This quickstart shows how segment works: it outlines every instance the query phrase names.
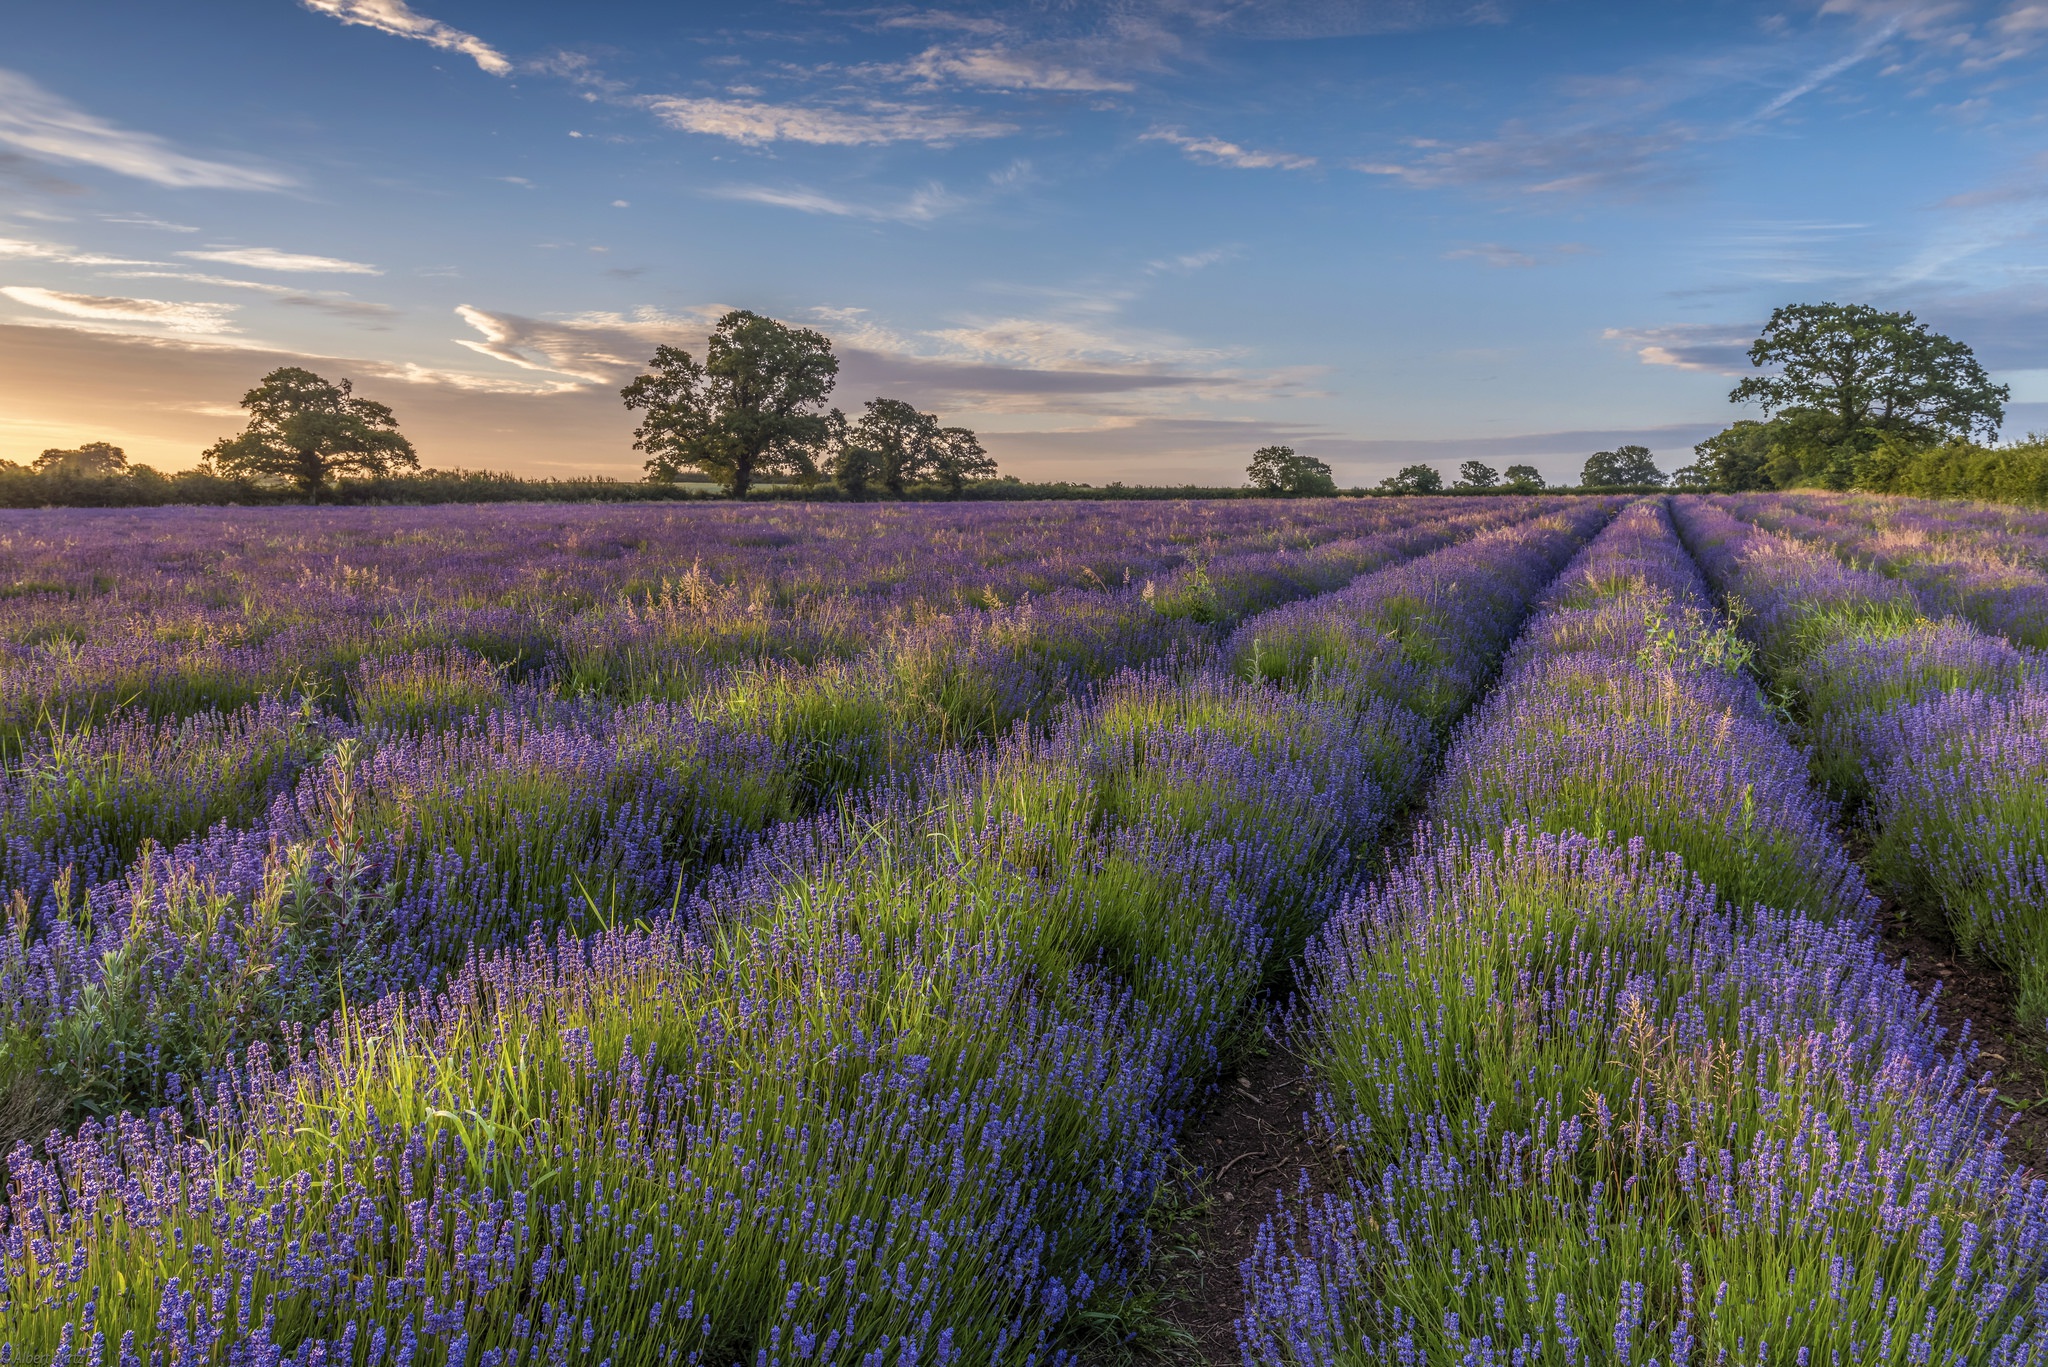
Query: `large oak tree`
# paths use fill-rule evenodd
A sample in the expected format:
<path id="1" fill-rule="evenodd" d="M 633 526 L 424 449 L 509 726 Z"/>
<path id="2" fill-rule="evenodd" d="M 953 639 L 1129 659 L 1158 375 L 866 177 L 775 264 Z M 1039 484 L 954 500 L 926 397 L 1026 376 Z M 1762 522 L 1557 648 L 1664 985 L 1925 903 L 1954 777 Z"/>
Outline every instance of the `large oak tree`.
<path id="1" fill-rule="evenodd" d="M 1292 447 L 1272 444 L 1255 451 L 1247 468 L 1248 485 L 1263 493 L 1294 496 L 1334 495 L 1336 491 L 1333 473 L 1328 464 L 1317 458 L 1297 453 Z"/>
<path id="2" fill-rule="evenodd" d="M 826 336 L 740 309 L 722 316 L 709 338 L 702 364 L 680 347 L 659 345 L 648 370 L 620 392 L 628 408 L 645 414 L 635 432 L 635 447 L 650 456 L 645 465 L 650 479 L 672 483 L 687 468 L 709 474 L 730 495 L 743 497 L 760 476 L 774 474 L 816 477 L 819 456 L 834 434 L 823 404 L 836 382 L 838 363 Z"/>
<path id="3" fill-rule="evenodd" d="M 1653 454 L 1648 448 L 1635 444 L 1627 444 L 1610 451 L 1596 452 L 1588 458 L 1582 469 L 1581 487 L 1648 486 L 1663 485 L 1665 476 L 1655 463 Z"/>
<path id="4" fill-rule="evenodd" d="M 313 494 L 338 474 L 383 475 L 396 468 L 417 469 L 420 462 L 410 442 L 401 433 L 389 406 L 353 395 L 350 380 L 331 382 L 303 367 L 282 367 L 264 376 L 258 387 L 247 392 L 240 403 L 251 415 L 245 432 L 209 447 L 202 455 L 202 466 L 226 475 L 289 479 L 304 493 Z"/>
<path id="5" fill-rule="evenodd" d="M 848 445 L 868 453 L 873 463 L 873 477 L 891 496 L 902 497 L 906 484 L 921 481 L 934 473 L 942 429 L 937 416 L 921 412 L 908 402 L 880 397 L 867 402 L 863 415 L 853 425 L 846 438 Z"/>
<path id="6" fill-rule="evenodd" d="M 963 427 L 946 427 L 939 430 L 933 461 L 932 477 L 948 488 L 953 497 L 960 497 L 967 482 L 996 478 L 998 471 L 997 462 L 984 448 L 973 431 Z"/>
<path id="7" fill-rule="evenodd" d="M 1884 312 L 1867 305 L 1796 304 L 1777 309 L 1748 353 L 1755 367 L 1776 366 L 1776 374 L 1747 377 L 1730 392 L 1731 402 L 1756 401 L 1768 415 L 1808 412 L 1829 418 L 1832 443 L 1847 442 L 1862 432 L 1891 433 L 1921 441 L 1995 436 L 2003 420 L 2007 386 L 1994 385 L 1968 346 L 1929 329 L 1909 312 Z"/>

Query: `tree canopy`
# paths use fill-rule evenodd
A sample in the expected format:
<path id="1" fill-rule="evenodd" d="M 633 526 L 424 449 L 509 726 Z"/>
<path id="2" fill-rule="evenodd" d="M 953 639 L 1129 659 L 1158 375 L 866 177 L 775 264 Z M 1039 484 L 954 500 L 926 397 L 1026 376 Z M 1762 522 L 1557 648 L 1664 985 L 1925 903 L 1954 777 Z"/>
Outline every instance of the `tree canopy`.
<path id="1" fill-rule="evenodd" d="M 1301 454 L 1284 445 L 1268 445 L 1255 451 L 1247 468 L 1248 486 L 1263 493 L 1286 496 L 1331 496 L 1337 491 L 1334 476 L 1328 464 L 1317 458 Z"/>
<path id="2" fill-rule="evenodd" d="M 934 450 L 932 476 L 956 497 L 960 496 L 967 482 L 996 478 L 998 472 L 997 462 L 985 450 L 972 430 L 961 427 L 940 428 Z"/>
<path id="3" fill-rule="evenodd" d="M 1520 492 L 1539 491 L 1545 488 L 1545 481 L 1538 468 L 1527 464 L 1512 464 L 1502 473 L 1505 487 Z"/>
<path id="4" fill-rule="evenodd" d="M 635 448 L 646 453 L 649 479 L 672 483 L 687 468 L 707 473 L 730 494 L 742 497 L 759 477 L 771 473 L 816 478 L 819 458 L 834 433 L 822 406 L 837 380 L 838 362 L 826 337 L 742 309 L 722 316 L 708 340 L 703 364 L 680 347 L 658 345 L 648 370 L 620 391 L 628 409 L 645 413 L 635 432 Z"/>
<path id="5" fill-rule="evenodd" d="M 399 433 L 396 420 L 389 406 L 353 395 L 350 380 L 331 382 L 305 368 L 283 367 L 271 372 L 240 401 L 251 416 L 244 433 L 217 442 L 202 454 L 202 467 L 224 475 L 289 479 L 304 493 L 314 493 L 339 474 L 384 475 L 397 468 L 419 469 L 419 460 L 410 442 Z"/>
<path id="6" fill-rule="evenodd" d="M 1678 486 L 1736 493 L 1777 487 L 1771 470 L 1775 435 L 1772 424 L 1743 420 L 1694 446 L 1695 461 L 1674 473 L 1673 483 Z"/>
<path id="7" fill-rule="evenodd" d="M 1434 467 L 1424 464 L 1412 464 L 1401 469 L 1397 473 L 1382 480 L 1379 486 L 1384 490 L 1397 493 L 1433 494 L 1443 491 L 1444 483 L 1441 475 Z"/>
<path id="8" fill-rule="evenodd" d="M 1992 383 L 1969 347 L 1920 324 L 1911 312 L 1883 312 L 1867 305 L 1793 304 L 1776 309 L 1748 354 L 1754 367 L 1777 366 L 1777 374 L 1746 377 L 1730 393 L 1731 402 L 1757 402 L 1768 417 L 1807 411 L 1827 418 L 1826 440 L 1839 445 L 1864 430 L 1895 433 L 1924 441 L 1997 435 L 2009 389 Z"/>
<path id="9" fill-rule="evenodd" d="M 1459 477 L 1453 488 L 1468 490 L 1483 490 L 1498 487 L 1501 478 L 1498 471 L 1481 461 L 1475 459 L 1462 462 L 1459 468 Z"/>
<path id="10" fill-rule="evenodd" d="M 923 479 L 934 470 L 941 429 L 937 416 L 922 412 L 906 401 L 879 397 L 865 403 L 865 411 L 847 433 L 846 444 L 861 451 L 872 466 L 872 478 L 893 496 L 901 497 L 907 484 Z"/>
<path id="11" fill-rule="evenodd" d="M 849 422 L 840 410 L 831 410 L 831 476 L 851 498 L 860 498 L 876 485 L 901 499 L 905 486 L 931 481 L 947 487 L 956 499 L 972 480 L 994 480 L 996 459 L 981 447 L 981 439 L 964 426 L 939 426 L 937 417 L 899 400 L 869 400 L 859 422 Z"/>
<path id="12" fill-rule="evenodd" d="M 1666 479 L 1664 473 L 1656 466 L 1652 451 L 1640 445 L 1627 444 L 1610 451 L 1596 452 L 1589 456 L 1582 469 L 1581 485 L 1588 488 L 1622 486 L 1663 485 Z"/>
<path id="13" fill-rule="evenodd" d="M 877 485 L 899 498 L 909 484 L 930 481 L 941 483 L 957 498 L 970 481 L 994 478 L 998 468 L 972 431 L 963 427 L 942 427 L 936 415 L 923 413 L 905 401 L 879 397 L 868 402 L 860 419 L 850 424 L 836 409 L 829 417 L 832 476 L 847 495 L 860 498 Z"/>
<path id="14" fill-rule="evenodd" d="M 85 442 L 75 449 L 45 449 L 31 464 L 31 468 L 41 474 L 59 477 L 104 479 L 118 477 L 127 473 L 129 469 L 124 449 L 107 442 Z"/>

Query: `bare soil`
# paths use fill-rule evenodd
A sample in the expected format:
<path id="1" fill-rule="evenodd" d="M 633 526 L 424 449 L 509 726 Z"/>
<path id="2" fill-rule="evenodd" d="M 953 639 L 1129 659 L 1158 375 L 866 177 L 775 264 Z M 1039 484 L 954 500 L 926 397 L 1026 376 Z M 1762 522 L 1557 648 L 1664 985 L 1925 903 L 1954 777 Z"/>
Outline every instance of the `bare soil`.
<path id="1" fill-rule="evenodd" d="M 1283 1199 L 1337 1190 L 1342 1182 L 1331 1156 L 1316 1147 L 1307 1118 L 1313 1107 L 1313 1091 L 1302 1064 L 1281 1043 L 1277 1008 L 1267 1008 L 1258 1034 L 1224 1075 L 1207 1109 L 1188 1123 L 1181 1140 L 1182 1173 L 1155 1221 L 1155 1257 L 1129 1298 L 1133 1312 L 1120 1341 L 1088 1356 L 1092 1363 L 1171 1363 L 1188 1367 L 1222 1367 L 1242 1361 L 1234 1326 L 1244 1307 L 1239 1265 L 1251 1252 L 1258 1228 Z"/>
<path id="2" fill-rule="evenodd" d="M 2048 1172 L 2048 1030 L 2042 1022 L 2023 1022 L 2013 1014 L 2014 990 L 2001 970 L 1979 959 L 1960 954 L 1940 917 L 1887 903 L 1882 913 L 1881 930 L 1885 949 L 1900 962 L 1910 983 L 1924 991 L 1937 992 L 1937 1017 L 1954 1038 L 1967 1023 L 1979 1047 L 1978 1070 L 1989 1075 L 1984 1085 L 1995 1088 L 2012 1117 L 2006 1146 L 2011 1157 L 2037 1171 Z"/>

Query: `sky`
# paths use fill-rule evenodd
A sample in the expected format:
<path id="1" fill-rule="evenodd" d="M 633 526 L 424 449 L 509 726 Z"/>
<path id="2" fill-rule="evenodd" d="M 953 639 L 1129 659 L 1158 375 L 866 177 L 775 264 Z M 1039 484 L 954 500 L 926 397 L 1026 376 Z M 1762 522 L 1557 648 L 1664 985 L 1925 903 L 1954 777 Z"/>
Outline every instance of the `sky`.
<path id="1" fill-rule="evenodd" d="M 1134 0 L 948 5 L 469 0 L 84 0 L 12 9 L 0 58 L 0 459 L 102 439 L 168 471 L 239 425 L 239 397 L 275 365 L 304 365 L 391 406 L 427 465 L 559 476 L 641 473 L 619 392 L 664 341 L 695 351 L 720 313 L 742 307 L 827 333 L 842 361 L 835 405 L 895 396 L 978 431 L 1006 473 L 1050 480 L 1237 483 L 1253 448 L 1281 442 L 1329 461 L 1341 485 L 1370 484 L 1405 463 L 1526 462 L 1570 480 L 1590 451 L 1640 441 L 1670 470 L 1742 410 L 1726 399 L 1759 327 L 1777 305 L 1828 300 L 1907 309 L 1968 344 L 2013 392 L 2005 436 L 2048 429 L 2048 4 L 2042 0 L 1600 3 L 1542 0 Z"/>

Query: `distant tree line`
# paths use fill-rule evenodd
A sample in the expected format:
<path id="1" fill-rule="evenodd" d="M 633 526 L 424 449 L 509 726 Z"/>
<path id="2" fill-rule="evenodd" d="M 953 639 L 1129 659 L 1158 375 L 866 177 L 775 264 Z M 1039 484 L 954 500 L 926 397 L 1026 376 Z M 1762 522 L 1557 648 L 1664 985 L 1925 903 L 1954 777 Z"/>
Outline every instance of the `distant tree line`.
<path id="1" fill-rule="evenodd" d="M 172 476 L 128 463 L 124 451 L 105 441 L 46 451 L 27 467 L 0 460 L 0 507 L 46 503 L 124 505 L 178 502 L 379 501 L 426 502 L 445 490 L 486 500 L 694 496 L 683 483 L 696 471 L 729 496 L 746 497 L 765 481 L 782 479 L 802 496 L 961 497 L 998 477 L 997 465 L 970 429 L 950 425 L 902 400 L 876 397 L 855 420 L 823 407 L 839 368 L 827 337 L 749 312 L 734 310 L 715 327 L 702 364 L 680 347 L 659 345 L 649 369 L 621 392 L 628 407 L 643 414 L 634 445 L 647 454 L 646 495 L 627 494 L 615 480 L 523 481 L 507 476 L 421 470 L 418 455 L 387 405 L 356 395 L 349 379 L 334 382 L 299 366 L 269 372 L 240 402 L 248 417 L 243 431 L 205 449 L 198 470 Z"/>
<path id="2" fill-rule="evenodd" d="M 645 481 L 533 480 L 476 472 L 424 471 L 390 408 L 298 366 L 276 369 L 242 397 L 246 428 L 206 449 L 197 470 L 165 476 L 104 440 L 45 450 L 27 466 L 0 459 L 0 506 L 307 501 L 384 502 L 688 498 L 693 479 L 733 497 L 1318 497 L 1339 493 L 1329 464 L 1280 444 L 1253 453 L 1244 489 L 1142 489 L 1067 483 L 1028 485 L 1003 477 L 974 433 L 898 399 L 875 397 L 854 418 L 826 405 L 839 369 L 828 337 L 741 309 L 719 319 L 700 362 L 680 347 L 658 346 L 648 369 L 620 392 L 628 408 L 641 414 L 634 445 L 647 455 Z M 1992 382 L 1968 346 L 1928 329 L 1908 313 L 1826 303 L 1778 308 L 1748 353 L 1754 366 L 1774 369 L 1736 384 L 1730 401 L 1759 403 L 1764 420 L 1741 420 L 1695 446 L 1695 461 L 1667 479 L 1646 447 L 1630 444 L 1588 456 L 1576 488 L 1587 491 L 1663 487 L 1736 492 L 1809 486 L 2048 504 L 2048 436 L 1996 447 L 2008 389 Z M 1382 494 L 1529 493 L 1549 487 L 1531 464 L 1492 465 L 1465 460 L 1451 484 L 1430 464 L 1411 464 L 1379 482 Z"/>

